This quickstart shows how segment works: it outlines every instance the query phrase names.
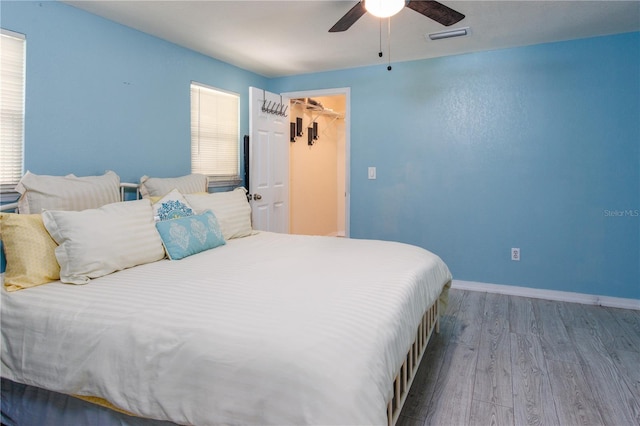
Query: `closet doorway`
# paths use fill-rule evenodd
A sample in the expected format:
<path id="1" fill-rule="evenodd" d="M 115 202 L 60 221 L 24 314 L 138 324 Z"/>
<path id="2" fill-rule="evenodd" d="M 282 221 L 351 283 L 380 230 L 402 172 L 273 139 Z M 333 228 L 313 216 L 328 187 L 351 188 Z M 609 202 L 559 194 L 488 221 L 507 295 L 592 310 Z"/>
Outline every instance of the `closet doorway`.
<path id="1" fill-rule="evenodd" d="M 284 93 L 290 100 L 290 121 L 296 124 L 295 135 L 290 144 L 289 161 L 289 229 L 291 234 L 318 235 L 349 237 L 349 88 Z"/>

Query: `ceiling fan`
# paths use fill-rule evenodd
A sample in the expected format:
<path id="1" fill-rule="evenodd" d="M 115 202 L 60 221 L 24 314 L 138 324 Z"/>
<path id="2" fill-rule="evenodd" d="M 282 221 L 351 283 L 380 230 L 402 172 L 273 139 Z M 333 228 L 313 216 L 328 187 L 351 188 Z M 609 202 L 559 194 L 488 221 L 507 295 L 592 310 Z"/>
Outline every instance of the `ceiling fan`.
<path id="1" fill-rule="evenodd" d="M 424 1 L 410 0 L 407 2 L 403 0 L 361 0 L 341 18 L 328 32 L 342 32 L 348 29 L 360 18 L 367 12 L 382 18 L 389 17 L 399 12 L 405 6 L 445 26 L 450 26 L 464 19 L 465 15 L 442 4 L 436 1 Z"/>

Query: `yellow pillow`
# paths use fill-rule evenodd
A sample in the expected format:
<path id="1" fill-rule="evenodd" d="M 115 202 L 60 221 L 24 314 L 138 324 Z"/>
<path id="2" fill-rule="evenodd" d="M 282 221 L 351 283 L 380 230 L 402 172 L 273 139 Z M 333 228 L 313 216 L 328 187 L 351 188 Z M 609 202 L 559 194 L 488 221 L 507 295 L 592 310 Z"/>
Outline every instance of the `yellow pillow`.
<path id="1" fill-rule="evenodd" d="M 57 245 L 45 228 L 40 214 L 24 214 L 0 213 L 0 236 L 2 240 L 7 263 L 4 280 L 4 285 L 7 291 L 14 291 L 39 285 L 58 280 L 60 276 L 60 267 L 55 256 L 55 249 Z"/>

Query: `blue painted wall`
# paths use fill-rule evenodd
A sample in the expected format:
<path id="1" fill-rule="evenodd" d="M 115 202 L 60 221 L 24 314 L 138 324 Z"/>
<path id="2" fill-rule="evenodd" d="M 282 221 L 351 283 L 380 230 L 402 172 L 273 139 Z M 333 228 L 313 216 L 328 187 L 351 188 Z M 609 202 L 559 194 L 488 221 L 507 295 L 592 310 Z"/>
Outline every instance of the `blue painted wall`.
<path id="1" fill-rule="evenodd" d="M 456 279 L 640 299 L 640 103 L 640 33 L 636 33 L 397 64 L 388 73 L 384 65 L 270 80 L 56 2 L 2 2 L 2 27 L 28 35 L 27 78 L 26 168 L 36 173 L 65 174 L 95 174 L 111 168 L 125 180 L 135 181 L 143 174 L 162 176 L 180 175 L 189 172 L 189 81 L 194 80 L 241 94 L 243 134 L 248 132 L 248 87 L 252 85 L 278 92 L 351 86 L 351 235 L 358 238 L 380 238 L 417 244 L 440 254 L 450 267 Z M 522 261 L 509 261 L 510 247 L 521 247 Z M 377 166 L 378 180 L 367 180 L 367 166 Z"/>
<path id="2" fill-rule="evenodd" d="M 391 72 L 380 66 L 283 78 L 270 82 L 273 92 L 350 86 L 352 98 L 351 169 L 351 237 L 390 239 L 416 244 L 437 252 L 448 263 L 456 279 L 640 299 L 640 33 L 621 35 L 395 64 Z M 510 261 L 510 247 L 520 247 L 522 261 Z M 377 166 L 377 180 L 367 180 L 367 166 Z"/>
<path id="3" fill-rule="evenodd" d="M 190 82 L 195 81 L 241 94 L 241 134 L 248 134 L 248 86 L 265 87 L 268 81 L 263 77 L 57 2 L 2 1 L 2 28 L 25 34 L 27 38 L 26 123 L 25 134 L 25 169 L 40 174 L 101 174 L 108 168 L 118 173 L 123 181 L 137 182 L 142 175 L 163 176 L 177 176 L 190 172 Z"/>

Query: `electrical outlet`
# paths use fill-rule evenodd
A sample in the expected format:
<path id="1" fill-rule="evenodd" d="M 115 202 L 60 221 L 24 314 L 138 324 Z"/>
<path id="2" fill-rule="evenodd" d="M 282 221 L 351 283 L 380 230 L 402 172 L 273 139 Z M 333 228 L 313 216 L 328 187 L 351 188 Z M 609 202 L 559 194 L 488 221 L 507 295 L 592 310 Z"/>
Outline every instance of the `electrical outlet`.
<path id="1" fill-rule="evenodd" d="M 520 254 L 520 249 L 518 248 L 511 248 L 511 260 L 515 261 L 519 261 L 521 257 Z"/>

